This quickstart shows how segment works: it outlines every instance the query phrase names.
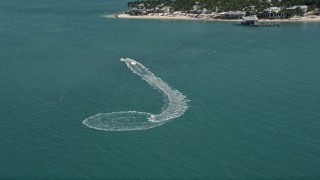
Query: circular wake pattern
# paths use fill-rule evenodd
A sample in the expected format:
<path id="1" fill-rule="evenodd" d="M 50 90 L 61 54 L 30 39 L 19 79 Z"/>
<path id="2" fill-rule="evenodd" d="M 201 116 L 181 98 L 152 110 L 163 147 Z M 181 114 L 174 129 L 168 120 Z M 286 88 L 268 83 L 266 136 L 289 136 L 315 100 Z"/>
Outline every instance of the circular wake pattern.
<path id="1" fill-rule="evenodd" d="M 104 113 L 98 114 L 90 117 L 84 120 L 83 123 L 88 127 L 100 130 L 115 131 L 136 130 L 143 130 L 152 128 L 160 125 L 164 123 L 156 123 L 148 121 L 148 120 L 152 115 L 152 114 L 141 112 L 131 111 L 127 111 L 129 112 L 122 112 Z"/>
<path id="2" fill-rule="evenodd" d="M 134 60 L 127 58 L 122 58 L 121 61 L 124 61 L 130 70 L 134 73 L 140 76 L 150 85 L 154 88 L 161 92 L 165 97 L 164 101 L 165 103 L 160 114 L 153 114 L 145 112 L 129 111 L 106 113 L 102 113 L 89 117 L 83 121 L 83 124 L 87 126 L 98 130 L 113 131 L 123 131 L 144 130 L 156 127 L 161 125 L 165 123 L 174 118 L 181 116 L 188 108 L 186 96 L 177 90 L 172 89 L 169 85 L 156 76 L 144 66 L 140 63 Z"/>

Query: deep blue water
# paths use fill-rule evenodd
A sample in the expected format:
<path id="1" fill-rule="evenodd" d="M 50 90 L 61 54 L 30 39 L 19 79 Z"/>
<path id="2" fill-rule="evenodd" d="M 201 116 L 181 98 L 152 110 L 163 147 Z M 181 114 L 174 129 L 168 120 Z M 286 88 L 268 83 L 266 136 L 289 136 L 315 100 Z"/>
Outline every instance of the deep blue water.
<path id="1" fill-rule="evenodd" d="M 243 27 L 233 23 L 181 21 L 135 20 L 108 18 L 104 15 L 126 10 L 126 0 L 55 0 L 0 0 L 0 174 L 0 178 L 113 178 L 167 178 L 268 179 L 291 178 L 320 179 L 320 158 L 320 56 L 319 52 L 320 32 L 320 23 L 284 23 L 278 28 L 259 28 Z M 118 60 L 122 57 L 131 57 L 142 63 L 172 87 L 179 90 L 190 100 L 188 109 L 185 114 L 161 126 L 142 131 L 110 132 L 91 129 L 81 124 L 84 119 L 95 114 L 133 110 L 159 114 L 163 105 L 163 95 L 151 87 L 128 69 L 124 63 Z"/>

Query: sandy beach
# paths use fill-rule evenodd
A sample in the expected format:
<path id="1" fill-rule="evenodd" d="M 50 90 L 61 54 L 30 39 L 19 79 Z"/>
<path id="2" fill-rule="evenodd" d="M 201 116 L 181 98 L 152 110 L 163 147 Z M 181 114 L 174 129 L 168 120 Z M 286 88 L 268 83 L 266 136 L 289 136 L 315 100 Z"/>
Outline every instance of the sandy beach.
<path id="1" fill-rule="evenodd" d="M 215 21 L 234 22 L 240 22 L 243 20 L 239 19 L 217 19 L 211 18 L 204 16 L 203 18 L 193 17 L 192 18 L 190 14 L 185 15 L 181 15 L 163 14 L 155 14 L 151 15 L 151 14 L 146 15 L 134 16 L 128 14 L 123 13 L 119 14 L 113 16 L 117 18 L 137 19 L 150 19 L 169 20 L 189 20 L 208 21 Z M 305 16 L 303 17 L 295 17 L 288 19 L 259 19 L 260 22 L 320 22 L 320 16 Z"/>

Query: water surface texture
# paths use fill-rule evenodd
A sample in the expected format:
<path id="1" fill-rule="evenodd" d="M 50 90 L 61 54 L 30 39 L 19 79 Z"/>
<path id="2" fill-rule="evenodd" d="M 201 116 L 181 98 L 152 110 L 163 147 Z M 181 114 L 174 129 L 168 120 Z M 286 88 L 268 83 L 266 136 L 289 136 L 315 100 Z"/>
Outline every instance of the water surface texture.
<path id="1" fill-rule="evenodd" d="M 0 178 L 106 178 L 171 178 L 264 179 L 295 178 L 320 179 L 320 55 L 319 51 L 320 33 L 320 23 L 287 23 L 278 28 L 259 28 L 243 27 L 233 23 L 182 21 L 134 20 L 105 18 L 104 15 L 126 10 L 126 0 L 0 0 Z M 125 63 L 118 61 L 122 57 L 129 57 L 137 60 L 170 86 L 187 96 L 189 108 L 183 115 L 160 126 L 148 130 L 115 132 L 101 131 L 86 126 L 81 122 L 94 114 L 136 110 L 153 114 L 160 114 L 165 103 L 163 94 L 155 90 L 127 67 Z"/>

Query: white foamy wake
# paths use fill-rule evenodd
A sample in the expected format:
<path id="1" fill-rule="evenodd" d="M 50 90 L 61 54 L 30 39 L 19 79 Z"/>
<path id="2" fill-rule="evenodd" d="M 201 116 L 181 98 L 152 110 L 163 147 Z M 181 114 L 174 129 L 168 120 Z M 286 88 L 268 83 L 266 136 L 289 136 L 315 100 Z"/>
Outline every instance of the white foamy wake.
<path id="1" fill-rule="evenodd" d="M 172 89 L 166 82 L 162 81 L 159 77 L 155 76 L 152 72 L 140 63 L 134 60 L 127 58 L 122 58 L 121 61 L 124 61 L 130 70 L 134 73 L 140 76 L 150 85 L 161 92 L 162 92 L 165 98 L 165 103 L 160 114 L 154 114 L 143 112 L 131 111 L 127 111 L 107 113 L 102 113 L 89 117 L 83 121 L 83 124 L 91 128 L 108 131 L 121 131 L 140 130 L 144 130 L 159 126 L 165 123 L 174 118 L 181 116 L 188 109 L 187 98 L 182 93 L 177 90 Z"/>

